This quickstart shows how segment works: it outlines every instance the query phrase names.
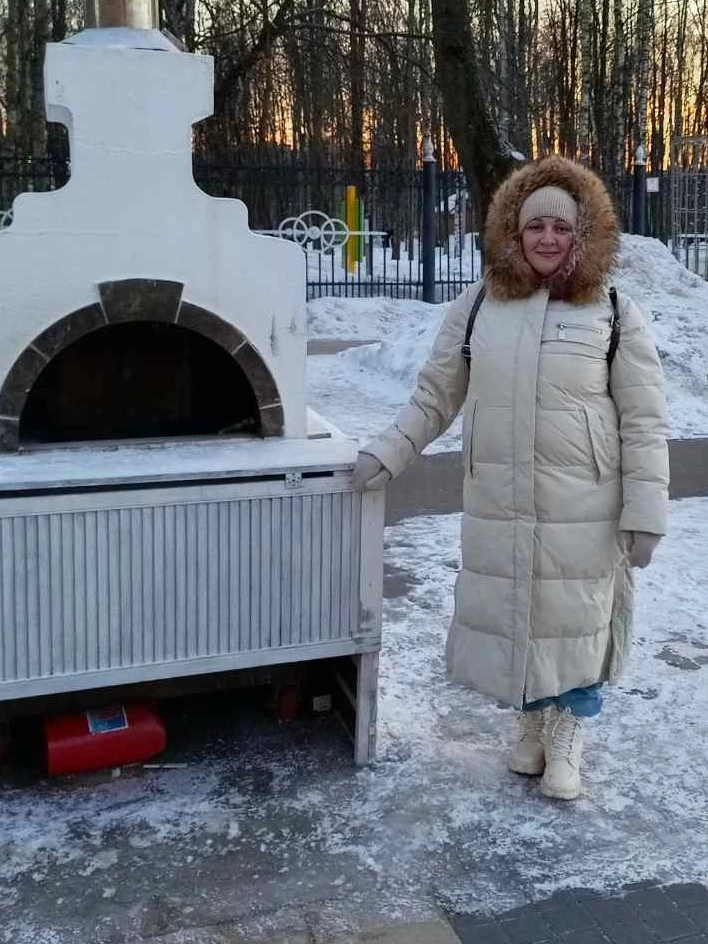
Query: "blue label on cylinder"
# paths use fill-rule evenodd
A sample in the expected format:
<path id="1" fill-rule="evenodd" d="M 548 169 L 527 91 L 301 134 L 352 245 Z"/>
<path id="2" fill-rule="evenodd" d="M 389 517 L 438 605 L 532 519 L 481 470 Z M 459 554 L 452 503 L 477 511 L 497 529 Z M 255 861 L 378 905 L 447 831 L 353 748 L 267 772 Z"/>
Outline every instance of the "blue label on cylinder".
<path id="1" fill-rule="evenodd" d="M 126 713 L 123 706 L 114 706 L 112 707 L 103 709 L 86 711 L 86 715 L 90 734 L 104 734 L 129 728 Z"/>

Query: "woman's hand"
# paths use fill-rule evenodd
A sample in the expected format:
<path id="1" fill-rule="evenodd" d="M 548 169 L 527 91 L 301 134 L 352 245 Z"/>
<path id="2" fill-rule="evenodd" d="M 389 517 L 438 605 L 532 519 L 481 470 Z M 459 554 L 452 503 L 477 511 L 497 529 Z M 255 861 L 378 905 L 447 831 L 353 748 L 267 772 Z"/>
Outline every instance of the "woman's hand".
<path id="1" fill-rule="evenodd" d="M 636 531 L 623 531 L 622 534 L 624 538 L 630 566 L 634 567 L 645 568 L 650 563 L 654 551 L 659 543 L 662 536 L 646 532 Z"/>
<path id="2" fill-rule="evenodd" d="M 391 474 L 375 456 L 365 452 L 359 452 L 352 476 L 352 487 L 357 491 L 369 490 L 383 488 L 391 478 Z"/>

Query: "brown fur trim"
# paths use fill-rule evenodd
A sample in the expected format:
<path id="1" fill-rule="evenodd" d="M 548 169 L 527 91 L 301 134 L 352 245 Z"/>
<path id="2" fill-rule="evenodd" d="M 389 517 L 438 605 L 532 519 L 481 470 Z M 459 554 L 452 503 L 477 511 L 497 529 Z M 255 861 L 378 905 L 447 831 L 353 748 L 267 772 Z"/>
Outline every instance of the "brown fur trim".
<path id="1" fill-rule="evenodd" d="M 574 243 L 568 263 L 547 285 L 554 294 L 579 305 L 598 301 L 615 258 L 619 242 L 618 222 L 612 201 L 603 183 L 595 173 L 580 165 L 559 156 L 550 156 L 529 164 L 513 173 L 498 189 L 488 211 L 485 232 L 486 270 L 485 276 L 490 294 L 501 300 L 521 299 L 530 295 L 540 286 L 539 278 L 523 256 L 518 228 L 519 209 L 526 198 L 539 187 L 553 185 L 563 188 L 575 198 L 579 206 L 579 214 Z"/>

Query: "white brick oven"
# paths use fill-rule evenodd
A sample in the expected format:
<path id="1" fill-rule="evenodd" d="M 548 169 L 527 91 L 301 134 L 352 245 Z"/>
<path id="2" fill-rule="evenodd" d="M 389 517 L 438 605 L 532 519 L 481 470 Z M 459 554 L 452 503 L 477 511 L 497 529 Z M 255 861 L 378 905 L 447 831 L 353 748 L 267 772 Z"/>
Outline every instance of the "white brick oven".
<path id="1" fill-rule="evenodd" d="M 246 207 L 239 201 L 207 197 L 192 178 L 191 127 L 212 112 L 212 59 L 182 52 L 156 29 L 94 28 L 46 49 L 45 82 L 48 118 L 69 127 L 72 175 L 66 187 L 51 193 L 23 194 L 15 201 L 13 222 L 0 238 L 0 700 L 190 675 L 335 657 L 352 658 L 357 668 L 355 757 L 361 763 L 373 756 L 382 572 L 383 499 L 380 493 L 354 494 L 349 484 L 357 446 L 307 409 L 305 395 L 306 345 L 304 259 L 299 247 L 249 231 Z"/>

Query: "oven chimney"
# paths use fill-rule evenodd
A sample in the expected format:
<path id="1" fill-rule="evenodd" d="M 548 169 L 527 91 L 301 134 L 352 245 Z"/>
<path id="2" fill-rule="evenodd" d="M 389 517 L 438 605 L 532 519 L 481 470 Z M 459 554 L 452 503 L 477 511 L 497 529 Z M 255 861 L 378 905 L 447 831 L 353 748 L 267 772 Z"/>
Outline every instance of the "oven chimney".
<path id="1" fill-rule="evenodd" d="M 125 27 L 144 30 L 159 29 L 159 15 L 158 0 L 85 0 L 85 19 L 87 28 L 106 28 Z"/>

